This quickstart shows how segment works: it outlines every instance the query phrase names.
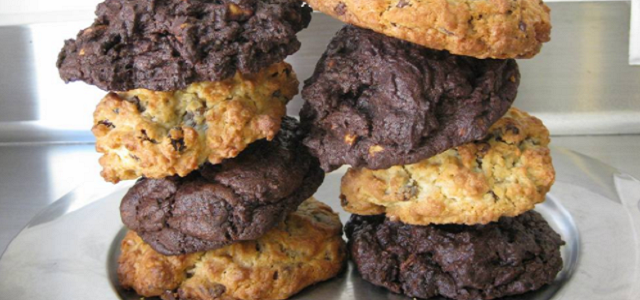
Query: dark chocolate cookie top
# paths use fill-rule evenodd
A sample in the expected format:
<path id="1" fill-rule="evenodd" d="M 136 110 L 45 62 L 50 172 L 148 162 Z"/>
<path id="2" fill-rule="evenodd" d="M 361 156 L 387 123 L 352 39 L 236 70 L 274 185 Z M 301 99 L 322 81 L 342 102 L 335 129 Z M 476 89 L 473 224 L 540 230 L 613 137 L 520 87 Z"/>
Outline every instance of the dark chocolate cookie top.
<path id="1" fill-rule="evenodd" d="M 296 121 L 290 118 L 284 118 L 280 132 L 272 142 L 259 141 L 251 145 L 236 158 L 226 160 L 218 165 L 207 165 L 183 178 L 175 176 L 162 179 L 141 179 L 128 191 L 121 204 L 121 217 L 126 226 L 140 235 L 142 239 L 158 252 L 167 255 L 174 255 L 197 252 L 219 248 L 234 242 L 259 238 L 285 218 L 286 214 L 296 210 L 299 204 L 313 195 L 324 179 L 324 172 L 320 169 L 318 160 L 311 156 L 301 142 L 301 136 Z"/>
<path id="2" fill-rule="evenodd" d="M 107 91 L 124 91 L 140 88 L 161 91 L 181 89 L 194 82 L 224 80 L 239 71 L 243 73 L 255 73 L 297 51 L 301 45 L 295 34 L 308 26 L 311 18 L 311 9 L 298 0 L 107 0 L 97 6 L 97 17 L 93 24 L 79 33 L 76 40 L 67 40 L 57 62 L 61 78 L 66 82 L 81 80 Z"/>
<path id="3" fill-rule="evenodd" d="M 486 225 L 467 226 L 463 225 L 442 225 L 416 226 L 391 221 L 382 216 L 352 216 L 345 229 L 352 258 L 363 278 L 371 283 L 410 297 L 425 298 L 440 296 L 458 300 L 470 300 L 491 299 L 533 291 L 553 281 L 563 266 L 559 247 L 564 244 L 560 237 L 537 212 L 530 211 L 514 218 L 504 217 L 497 222 Z"/>
<path id="4" fill-rule="evenodd" d="M 302 96 L 306 102 L 301 112 L 302 127 L 310 132 L 304 142 L 320 160 L 323 168 L 328 172 L 348 163 L 356 168 L 385 169 L 395 165 L 415 163 L 456 146 L 479 139 L 485 136 L 490 126 L 506 113 L 516 97 L 520 76 L 515 60 L 484 60 L 468 57 L 452 55 L 447 52 L 434 50 L 353 26 L 345 26 L 333 39 L 317 65 L 314 75 L 306 81 Z"/>

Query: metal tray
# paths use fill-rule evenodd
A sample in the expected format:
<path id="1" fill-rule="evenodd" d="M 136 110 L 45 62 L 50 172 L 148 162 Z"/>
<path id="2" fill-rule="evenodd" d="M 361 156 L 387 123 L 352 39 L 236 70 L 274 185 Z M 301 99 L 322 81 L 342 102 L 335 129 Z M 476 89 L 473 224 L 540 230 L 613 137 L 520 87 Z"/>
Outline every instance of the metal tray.
<path id="1" fill-rule="evenodd" d="M 536 208 L 562 236 L 567 243 L 562 249 L 565 266 L 554 283 L 538 291 L 509 299 L 616 299 L 633 300 L 640 299 L 640 181 L 596 160 L 562 148 L 553 148 L 553 157 L 557 172 L 557 180 L 545 203 Z M 119 287 L 115 273 L 119 244 L 125 232 L 119 217 L 119 201 L 132 183 L 122 183 L 115 186 L 100 182 L 88 184 L 68 194 L 35 217 L 25 229 L 16 237 L 0 260 L 0 299 L 140 299 L 140 297 Z M 351 264 L 348 269 L 338 277 L 305 290 L 291 299 L 387 299 L 400 300 L 409 298 L 389 293 L 362 280 Z M 342 221 L 346 221 L 349 215 L 340 209 L 338 200 L 339 182 L 345 170 L 341 169 L 329 175 L 315 197 L 339 210 Z"/>

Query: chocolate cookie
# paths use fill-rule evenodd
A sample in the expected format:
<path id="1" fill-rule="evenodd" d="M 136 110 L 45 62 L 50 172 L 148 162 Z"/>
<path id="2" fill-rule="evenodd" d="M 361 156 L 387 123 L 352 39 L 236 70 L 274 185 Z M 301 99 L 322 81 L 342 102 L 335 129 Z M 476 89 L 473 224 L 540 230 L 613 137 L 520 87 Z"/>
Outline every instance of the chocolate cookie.
<path id="1" fill-rule="evenodd" d="M 141 179 L 128 191 L 121 204 L 121 214 L 124 224 L 139 235 L 158 252 L 165 255 L 175 255 L 215 249 L 239 241 L 258 239 L 285 218 L 287 213 L 295 211 L 299 204 L 314 194 L 325 177 L 316 158 L 311 156 L 302 144 L 296 121 L 286 117 L 282 123 L 282 129 L 273 141 L 257 141 L 235 158 L 227 160 L 218 165 L 206 165 L 184 178 L 175 176 L 162 179 Z"/>
<path id="2" fill-rule="evenodd" d="M 312 7 L 347 23 L 370 29 L 386 35 L 416 43 L 433 49 L 446 50 L 458 55 L 463 55 L 481 58 L 530 58 L 537 54 L 544 43 L 549 41 L 551 28 L 550 17 L 550 9 L 540 0 L 431 0 L 427 1 L 417 0 L 306 0 Z"/>
<path id="3" fill-rule="evenodd" d="M 349 164 L 356 168 L 385 169 L 395 165 L 414 163 L 461 144 L 480 139 L 486 135 L 490 126 L 505 114 L 516 97 L 520 76 L 515 60 L 485 60 L 452 55 L 447 52 L 434 50 L 352 26 L 346 26 L 338 33 L 317 65 L 314 75 L 306 81 L 302 95 L 306 102 L 301 112 L 302 126 L 310 132 L 304 142 L 320 160 L 323 168 L 328 172 L 344 164 Z"/>
<path id="4" fill-rule="evenodd" d="M 129 232 L 121 244 L 121 254 L 118 264 L 118 277 L 123 287 L 133 289 L 141 296 L 147 297 L 160 296 L 166 300 L 181 299 L 185 300 L 240 299 L 286 299 L 308 286 L 336 276 L 346 263 L 346 246 L 342 238 L 342 225 L 337 214 L 328 206 L 312 198 L 300 205 L 297 211 L 290 213 L 284 221 L 257 240 L 240 242 L 220 249 L 178 256 L 164 256 L 154 251 L 133 232 Z"/>
<path id="5" fill-rule="evenodd" d="M 497 222 L 486 225 L 441 225 L 419 226 L 390 221 L 383 216 L 352 216 L 345 229 L 349 242 L 349 251 L 362 277 L 373 284 L 384 287 L 395 293 L 403 294 L 410 297 L 425 298 L 440 296 L 458 300 L 470 300 L 491 299 L 533 291 L 553 281 L 563 266 L 559 248 L 564 243 L 538 212 L 530 211 L 514 218 L 504 217 Z"/>
<path id="6" fill-rule="evenodd" d="M 182 89 L 191 83 L 205 81 L 219 81 L 232 76 L 238 71 L 245 73 L 255 73 L 297 51 L 301 45 L 295 35 L 309 24 L 312 10 L 297 0 L 239 0 L 197 1 L 163 0 L 152 1 L 142 0 L 107 0 L 96 7 L 97 18 L 90 27 L 81 31 L 75 40 L 67 40 L 57 62 L 61 78 L 66 82 L 81 80 L 105 90 L 120 91 L 142 88 L 159 91 Z"/>

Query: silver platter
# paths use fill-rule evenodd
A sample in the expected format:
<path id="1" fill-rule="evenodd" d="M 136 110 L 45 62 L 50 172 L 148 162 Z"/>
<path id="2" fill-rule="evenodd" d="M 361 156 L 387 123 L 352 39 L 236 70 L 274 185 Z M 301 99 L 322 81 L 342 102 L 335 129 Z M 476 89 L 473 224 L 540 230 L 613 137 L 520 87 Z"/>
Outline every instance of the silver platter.
<path id="1" fill-rule="evenodd" d="M 553 156 L 557 174 L 557 180 L 545 203 L 536 208 L 567 243 L 562 249 L 564 268 L 554 283 L 536 292 L 507 299 L 581 299 L 640 300 L 640 181 L 596 160 L 565 149 L 553 148 Z M 119 288 L 115 272 L 119 243 L 125 232 L 119 216 L 119 201 L 133 182 L 122 183 L 114 186 L 106 183 L 98 182 L 85 185 L 63 197 L 34 218 L 30 223 L 12 242 L 0 260 L 0 299 L 140 299 L 140 297 Z M 346 271 L 336 278 L 307 289 L 292 299 L 351 299 L 374 300 L 383 299 L 404 300 L 408 298 L 389 293 L 362 280 L 351 265 Z M 316 195 L 318 199 L 331 205 L 340 215 L 343 221 L 348 220 L 348 214 L 341 210 L 338 199 L 339 183 L 345 170 L 341 169 L 329 175 Z"/>

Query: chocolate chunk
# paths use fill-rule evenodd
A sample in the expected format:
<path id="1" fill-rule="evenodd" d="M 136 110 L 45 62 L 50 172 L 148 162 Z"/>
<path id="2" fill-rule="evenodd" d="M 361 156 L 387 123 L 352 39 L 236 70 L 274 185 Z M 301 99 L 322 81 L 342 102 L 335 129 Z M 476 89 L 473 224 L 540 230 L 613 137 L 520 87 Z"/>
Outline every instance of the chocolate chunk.
<path id="1" fill-rule="evenodd" d="M 515 60 L 484 60 L 461 56 L 452 55 L 447 52 L 434 50 L 353 26 L 345 26 L 333 39 L 317 66 L 314 75 L 306 81 L 302 96 L 306 102 L 301 112 L 302 127 L 310 132 L 304 142 L 320 160 L 323 168 L 328 172 L 348 163 L 356 168 L 383 169 L 396 165 L 415 163 L 456 146 L 483 138 L 490 126 L 506 113 L 516 97 L 520 76 Z"/>
<path id="2" fill-rule="evenodd" d="M 340 16 L 344 15 L 346 12 L 347 8 L 345 3 L 343 2 L 339 2 L 337 6 L 335 7 L 334 11 Z"/>
<path id="3" fill-rule="evenodd" d="M 140 88 L 161 91 L 181 89 L 194 82 L 223 80 L 234 75 L 238 69 L 241 73 L 255 73 L 297 51 L 301 46 L 295 34 L 310 24 L 311 9 L 298 0 L 219 0 L 213 1 L 149 0 L 107 0 L 97 6 L 97 17 L 92 25 L 79 33 L 76 40 L 67 40 L 57 62 L 61 78 L 66 82 L 81 80 L 105 90 L 122 91 Z"/>
<path id="4" fill-rule="evenodd" d="M 396 6 L 398 8 L 403 8 L 410 5 L 410 3 L 406 0 L 400 0 Z"/>

